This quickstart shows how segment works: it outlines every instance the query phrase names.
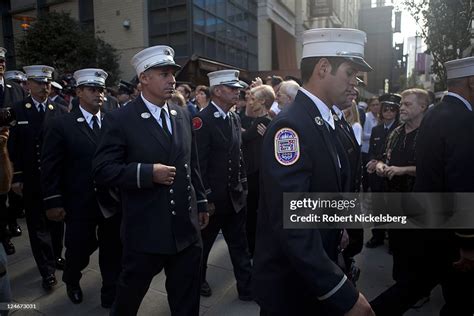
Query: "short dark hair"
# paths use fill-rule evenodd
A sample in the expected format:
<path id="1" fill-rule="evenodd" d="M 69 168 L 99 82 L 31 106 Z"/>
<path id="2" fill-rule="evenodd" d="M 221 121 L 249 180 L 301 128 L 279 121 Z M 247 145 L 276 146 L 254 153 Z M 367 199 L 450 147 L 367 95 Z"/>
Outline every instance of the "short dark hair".
<path id="1" fill-rule="evenodd" d="M 190 95 L 192 91 L 191 87 L 187 84 L 181 84 L 177 86 L 179 87 L 183 87 L 185 91 L 188 95 Z"/>
<path id="2" fill-rule="evenodd" d="M 313 72 L 314 68 L 319 61 L 323 58 L 327 59 L 331 65 L 332 69 L 331 70 L 331 74 L 334 75 L 341 64 L 346 61 L 344 58 L 340 57 L 308 57 L 302 59 L 300 64 L 301 74 L 301 79 L 303 83 L 304 84 L 308 82 Z"/>

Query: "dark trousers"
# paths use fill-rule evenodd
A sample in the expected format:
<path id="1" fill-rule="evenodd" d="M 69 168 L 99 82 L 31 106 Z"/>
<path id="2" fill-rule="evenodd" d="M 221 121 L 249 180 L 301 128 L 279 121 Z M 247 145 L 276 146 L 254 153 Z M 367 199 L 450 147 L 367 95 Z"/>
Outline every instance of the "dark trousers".
<path id="1" fill-rule="evenodd" d="M 251 266 L 245 229 L 246 221 L 246 210 L 244 207 L 239 213 L 231 212 L 222 212 L 222 210 L 218 210 L 210 217 L 208 226 L 201 231 L 203 243 L 203 258 L 202 281 L 206 280 L 207 261 L 213 244 L 220 230 L 222 230 L 224 238 L 228 246 L 229 251 L 234 270 L 234 274 L 237 282 L 237 288 L 239 295 L 250 295 L 250 288 Z"/>
<path id="2" fill-rule="evenodd" d="M 120 238 L 120 228 L 121 214 L 116 214 L 109 218 L 105 219 L 101 216 L 95 219 L 71 219 L 66 221 L 65 242 L 66 250 L 65 254 L 66 260 L 66 264 L 63 275 L 63 281 L 69 285 L 78 285 L 82 275 L 81 271 L 86 268 L 89 263 L 90 255 L 99 247 L 99 263 L 102 279 L 101 297 L 104 302 L 111 303 L 115 299 L 116 285 L 121 269 L 121 262 L 122 248 Z"/>
<path id="3" fill-rule="evenodd" d="M 247 207 L 246 232 L 249 250 L 251 256 L 252 258 L 254 253 L 255 247 L 256 233 L 257 219 L 257 215 L 259 195 L 259 172 L 255 172 L 247 175 L 248 184 Z"/>
<path id="4" fill-rule="evenodd" d="M 363 192 L 368 192 L 370 186 L 369 179 L 369 174 L 368 174 L 366 166 L 369 161 L 369 154 L 367 153 L 362 152 L 361 154 L 362 158 L 362 188 Z"/>
<path id="5" fill-rule="evenodd" d="M 200 269 L 202 250 L 200 245 L 196 243 L 176 254 L 166 255 L 160 254 L 140 253 L 124 247 L 123 252 L 122 265 L 123 267 L 117 285 L 117 294 L 110 315 L 136 315 L 142 301 L 154 276 L 159 273 L 164 269 L 166 274 L 166 287 L 170 309 L 173 316 L 181 315 L 186 316 L 199 315 L 200 285 Z"/>
<path id="6" fill-rule="evenodd" d="M 36 195 L 24 194 L 25 208 L 25 214 L 31 248 L 38 268 L 43 278 L 55 272 L 55 262 L 56 258 L 61 256 L 63 244 L 64 226 L 64 222 L 54 222 L 47 219 L 42 203 L 42 200 L 40 196 Z"/>
<path id="7" fill-rule="evenodd" d="M 7 194 L 0 194 L 0 235 L 9 237 L 9 230 L 7 229 L 7 225 L 10 228 L 18 225 L 17 221 L 17 217 L 20 211 L 23 207 L 19 205 L 21 201 L 21 197 L 20 197 L 11 191 Z"/>
<path id="8" fill-rule="evenodd" d="M 441 239 L 435 240 L 431 239 L 427 240 L 425 235 L 433 233 L 421 230 L 390 230 L 389 234 L 394 260 L 394 277 L 396 283 L 373 300 L 371 305 L 377 315 L 397 316 L 402 315 L 419 300 L 429 294 L 436 285 L 441 283 L 445 304 L 440 312 L 441 316 L 455 315 L 464 316 L 471 316 L 474 312 L 474 285 L 472 281 L 474 277 L 474 272 L 464 273 L 454 270 L 451 264 L 457 260 L 457 249 L 449 245 L 445 245 L 450 241 Z"/>

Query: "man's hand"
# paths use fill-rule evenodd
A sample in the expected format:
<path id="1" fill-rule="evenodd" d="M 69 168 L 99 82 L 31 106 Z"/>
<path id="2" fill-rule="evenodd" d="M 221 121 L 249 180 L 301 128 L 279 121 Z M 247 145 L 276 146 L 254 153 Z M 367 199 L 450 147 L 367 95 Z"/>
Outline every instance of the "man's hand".
<path id="1" fill-rule="evenodd" d="M 349 245 L 350 239 L 346 229 L 344 229 L 343 232 L 339 246 L 339 250 L 342 251 Z"/>
<path id="2" fill-rule="evenodd" d="M 262 85 L 263 83 L 262 79 L 259 77 L 257 77 L 251 82 L 250 87 L 251 89 L 258 86 Z"/>
<path id="3" fill-rule="evenodd" d="M 207 212 L 199 212 L 198 214 L 198 218 L 201 231 L 203 229 L 208 225 L 209 221 L 209 213 Z"/>
<path id="4" fill-rule="evenodd" d="M 2 127 L 0 130 L 0 149 L 2 149 L 6 148 L 6 146 L 9 136 L 9 128 L 7 127 Z"/>
<path id="5" fill-rule="evenodd" d="M 393 166 L 389 166 L 385 168 L 385 176 L 389 178 L 390 180 L 395 176 L 399 176 L 404 174 L 404 169 L 401 167 Z"/>
<path id="6" fill-rule="evenodd" d="M 210 202 L 208 202 L 207 207 L 207 211 L 210 216 L 212 216 L 214 214 L 215 210 L 215 204 Z"/>
<path id="7" fill-rule="evenodd" d="M 453 267 L 457 270 L 463 272 L 465 272 L 474 271 L 474 250 L 468 250 L 460 249 L 460 259 L 457 261 L 453 263 Z"/>
<path id="8" fill-rule="evenodd" d="M 259 135 L 263 136 L 265 134 L 267 127 L 262 123 L 261 123 L 257 125 L 257 131 Z"/>
<path id="9" fill-rule="evenodd" d="M 153 164 L 153 182 L 166 185 L 172 185 L 175 177 L 176 175 L 176 168 L 173 166 L 169 166 L 157 163 L 159 164 Z"/>
<path id="10" fill-rule="evenodd" d="M 375 169 L 376 173 L 378 176 L 383 177 L 385 176 L 385 170 L 388 166 L 384 163 L 382 162 L 378 162 L 376 165 Z"/>
<path id="11" fill-rule="evenodd" d="M 52 221 L 56 221 L 59 222 L 64 220 L 66 213 L 64 209 L 65 208 L 59 207 L 57 208 L 52 208 L 47 210 L 46 213 L 47 218 Z"/>
<path id="12" fill-rule="evenodd" d="M 375 314 L 370 305 L 364 296 L 360 293 L 357 301 L 353 307 L 344 315 L 346 316 L 375 316 Z"/>
<path id="13" fill-rule="evenodd" d="M 11 190 L 12 188 L 13 192 L 20 196 L 23 196 L 23 192 L 22 194 L 23 188 L 23 183 L 21 182 L 16 182 L 11 185 Z"/>
<path id="14" fill-rule="evenodd" d="M 376 170 L 376 166 L 378 162 L 378 160 L 373 159 L 369 161 L 366 166 L 367 170 L 368 173 L 371 174 L 375 172 Z"/>

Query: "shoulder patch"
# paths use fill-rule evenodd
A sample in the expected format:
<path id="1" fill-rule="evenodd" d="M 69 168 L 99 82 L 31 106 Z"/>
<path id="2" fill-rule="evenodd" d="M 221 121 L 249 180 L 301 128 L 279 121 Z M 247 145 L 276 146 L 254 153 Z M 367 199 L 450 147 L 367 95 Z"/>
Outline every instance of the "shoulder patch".
<path id="1" fill-rule="evenodd" d="M 194 130 L 198 130 L 202 127 L 203 123 L 202 119 L 199 117 L 194 117 L 192 120 L 193 128 Z"/>
<path id="2" fill-rule="evenodd" d="M 276 133 L 274 139 L 274 144 L 275 158 L 281 165 L 288 166 L 292 165 L 297 162 L 300 156 L 299 138 L 297 133 L 293 129 L 287 128 L 280 128 Z"/>

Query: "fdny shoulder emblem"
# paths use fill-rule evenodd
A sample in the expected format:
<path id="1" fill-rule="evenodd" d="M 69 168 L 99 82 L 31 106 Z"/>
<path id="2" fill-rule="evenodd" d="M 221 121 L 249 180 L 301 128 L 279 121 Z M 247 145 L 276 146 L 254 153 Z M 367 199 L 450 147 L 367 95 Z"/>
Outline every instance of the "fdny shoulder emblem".
<path id="1" fill-rule="evenodd" d="M 194 130 L 198 130 L 202 127 L 203 123 L 201 118 L 199 117 L 194 117 L 192 120 L 193 128 Z"/>
<path id="2" fill-rule="evenodd" d="M 287 166 L 292 165 L 297 162 L 300 156 L 299 139 L 298 135 L 293 129 L 287 128 L 282 128 L 276 132 L 274 139 L 274 143 L 275 157 L 278 162 L 282 165 Z"/>

